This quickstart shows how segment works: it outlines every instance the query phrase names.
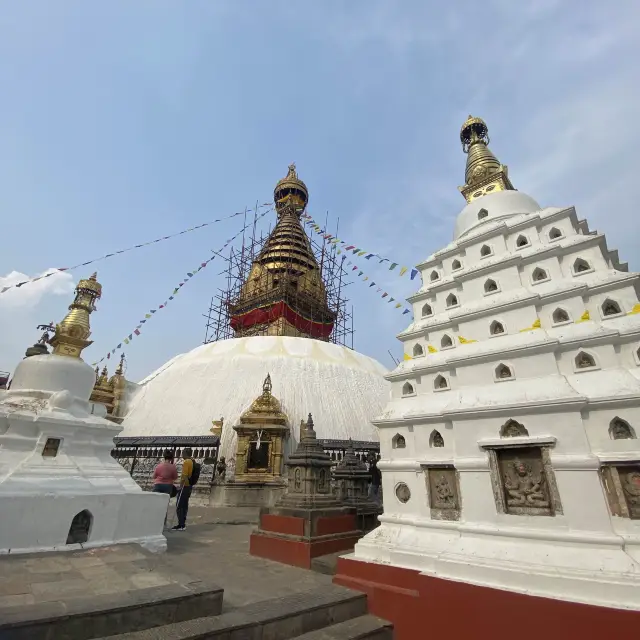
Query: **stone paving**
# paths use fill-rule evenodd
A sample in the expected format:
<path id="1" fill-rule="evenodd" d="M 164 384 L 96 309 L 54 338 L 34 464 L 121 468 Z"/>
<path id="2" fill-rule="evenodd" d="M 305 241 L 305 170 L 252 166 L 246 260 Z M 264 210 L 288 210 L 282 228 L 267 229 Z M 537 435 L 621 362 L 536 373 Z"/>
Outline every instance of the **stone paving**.
<path id="1" fill-rule="evenodd" d="M 169 550 L 162 554 L 152 554 L 136 545 L 123 545 L 77 552 L 66 552 L 19 556 L 0 556 L 0 620 L 4 611 L 15 611 L 16 607 L 51 602 L 64 602 L 93 595 L 117 594 L 153 587 L 207 580 L 224 588 L 224 611 L 251 603 L 331 584 L 331 577 L 250 556 L 248 552 L 249 537 L 257 518 L 257 509 L 214 509 L 195 507 L 190 511 L 187 530 L 183 532 L 166 532 Z"/>

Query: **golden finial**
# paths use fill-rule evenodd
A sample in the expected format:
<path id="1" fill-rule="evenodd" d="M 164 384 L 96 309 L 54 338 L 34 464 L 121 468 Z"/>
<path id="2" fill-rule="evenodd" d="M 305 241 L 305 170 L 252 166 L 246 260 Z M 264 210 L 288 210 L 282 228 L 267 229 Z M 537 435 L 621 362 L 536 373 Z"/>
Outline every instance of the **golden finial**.
<path id="1" fill-rule="evenodd" d="M 486 123 L 482 118 L 470 115 L 461 127 L 460 136 L 463 151 L 467 156 L 465 175 L 465 185 L 458 188 L 468 203 L 493 191 L 515 190 L 508 177 L 508 168 L 500 163 L 488 147 L 490 140 Z"/>
<path id="2" fill-rule="evenodd" d="M 282 410 L 280 402 L 271 393 L 272 385 L 269 373 L 263 383 L 263 390 L 261 395 L 257 397 L 246 411 L 241 414 L 240 421 L 242 424 L 251 423 L 257 423 L 286 424 L 287 418 Z"/>
<path id="3" fill-rule="evenodd" d="M 270 376 L 268 373 L 263 383 L 263 394 L 268 395 L 270 395 L 272 390 L 272 384 Z"/>
<path id="4" fill-rule="evenodd" d="M 80 280 L 75 290 L 75 299 L 69 307 L 69 311 L 63 320 L 56 325 L 54 335 L 49 342 L 53 348 L 53 354 L 80 358 L 82 350 L 93 343 L 88 339 L 91 334 L 89 321 L 90 315 L 95 309 L 95 300 L 101 298 L 102 285 L 97 282 L 97 272 L 88 278 Z"/>
<path id="5" fill-rule="evenodd" d="M 115 372 L 115 376 L 119 376 L 123 375 L 124 369 L 125 354 L 123 353 L 122 352 L 119 363 Z"/>
<path id="6" fill-rule="evenodd" d="M 288 172 L 285 178 L 281 179 L 277 184 L 274 190 L 274 201 L 279 215 L 289 211 L 301 214 L 307 204 L 309 196 L 307 187 L 303 181 L 299 179 L 294 162 L 288 166 Z"/>

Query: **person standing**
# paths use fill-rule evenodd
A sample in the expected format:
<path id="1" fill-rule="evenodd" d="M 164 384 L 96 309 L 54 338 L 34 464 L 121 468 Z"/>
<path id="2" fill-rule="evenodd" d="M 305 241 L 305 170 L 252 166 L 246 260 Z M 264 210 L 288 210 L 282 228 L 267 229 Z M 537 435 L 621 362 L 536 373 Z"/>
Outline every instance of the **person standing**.
<path id="1" fill-rule="evenodd" d="M 174 484 L 178 477 L 177 467 L 174 463 L 174 456 L 173 452 L 167 449 L 164 453 L 164 460 L 155 467 L 153 475 L 153 492 L 163 493 L 167 494 L 172 498 L 175 494 L 176 490 Z M 167 515 L 165 514 L 164 526 L 166 527 L 167 523 Z"/>
<path id="2" fill-rule="evenodd" d="M 183 464 L 180 479 L 180 487 L 176 503 L 176 509 L 178 520 L 178 524 L 171 529 L 177 531 L 182 531 L 186 530 L 186 521 L 192 489 L 199 479 L 201 465 L 192 459 L 193 451 L 188 447 L 183 450 Z"/>
<path id="3" fill-rule="evenodd" d="M 370 494 L 370 498 L 374 499 L 376 502 L 380 502 L 381 473 L 377 465 L 377 461 L 374 457 L 370 464 L 369 471 L 371 475 L 371 482 L 369 486 Z"/>
<path id="4" fill-rule="evenodd" d="M 164 493 L 171 496 L 174 489 L 174 484 L 178 477 L 177 467 L 174 463 L 174 453 L 167 449 L 164 453 L 164 460 L 155 467 L 153 475 L 153 492 Z"/>

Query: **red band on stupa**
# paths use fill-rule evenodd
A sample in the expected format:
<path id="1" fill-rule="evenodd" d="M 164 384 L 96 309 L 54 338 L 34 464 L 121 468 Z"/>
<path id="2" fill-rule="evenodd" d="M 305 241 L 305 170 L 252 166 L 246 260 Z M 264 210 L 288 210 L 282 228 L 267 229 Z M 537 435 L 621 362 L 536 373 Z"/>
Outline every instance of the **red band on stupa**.
<path id="1" fill-rule="evenodd" d="M 315 322 L 305 318 L 289 307 L 286 303 L 281 301 L 270 306 L 257 309 L 232 317 L 230 323 L 231 327 L 236 331 L 240 329 L 246 329 L 257 324 L 264 324 L 283 318 L 290 324 L 301 332 L 316 338 L 327 338 L 332 333 L 334 322 L 326 323 Z"/>

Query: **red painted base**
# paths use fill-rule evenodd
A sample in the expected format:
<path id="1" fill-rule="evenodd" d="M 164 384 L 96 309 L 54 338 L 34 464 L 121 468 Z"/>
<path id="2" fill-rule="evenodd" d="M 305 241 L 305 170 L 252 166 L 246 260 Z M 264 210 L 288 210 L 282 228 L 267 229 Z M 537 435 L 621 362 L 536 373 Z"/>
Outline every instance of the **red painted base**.
<path id="1" fill-rule="evenodd" d="M 565 640 L 572 637 L 581 640 L 618 636 L 628 638 L 636 637 L 640 628 L 640 612 L 593 606 L 527 595 L 421 575 L 416 571 L 384 565 L 339 558 L 334 583 L 367 593 L 369 612 L 393 623 L 396 640 L 414 640 L 439 637 L 472 638 L 476 640 Z"/>
<path id="2" fill-rule="evenodd" d="M 309 512 L 309 516 L 295 515 L 285 515 L 281 513 L 270 513 L 266 510 L 260 516 L 260 528 L 250 536 L 250 554 L 283 563 L 309 569 L 313 558 L 352 549 L 362 535 L 361 531 L 356 530 L 356 514 L 346 513 L 331 515 L 326 512 L 322 515 Z M 291 513 L 304 513 L 299 511 L 291 511 Z"/>
<path id="3" fill-rule="evenodd" d="M 352 549 L 360 538 L 360 536 L 342 537 L 310 542 L 299 539 L 278 537 L 262 533 L 257 531 L 250 536 L 250 554 L 256 556 L 294 566 L 310 569 L 312 559 L 320 556 Z"/>

